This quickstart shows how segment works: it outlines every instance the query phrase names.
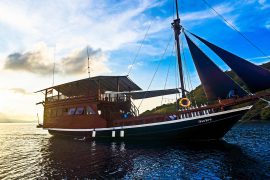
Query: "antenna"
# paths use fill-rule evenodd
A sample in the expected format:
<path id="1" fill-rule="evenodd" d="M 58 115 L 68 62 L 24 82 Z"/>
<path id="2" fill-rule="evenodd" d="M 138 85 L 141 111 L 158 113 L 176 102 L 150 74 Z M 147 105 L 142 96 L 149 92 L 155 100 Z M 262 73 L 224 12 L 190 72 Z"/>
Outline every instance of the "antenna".
<path id="1" fill-rule="evenodd" d="M 88 47 L 87 45 L 87 49 L 88 63 L 88 73 L 89 79 L 91 77 L 90 74 L 90 61 L 89 56 Z"/>
<path id="2" fill-rule="evenodd" d="M 37 118 L 38 124 L 40 124 L 39 121 L 39 114 L 37 112 Z"/>
<path id="3" fill-rule="evenodd" d="M 53 67 L 53 76 L 52 79 L 53 77 L 52 82 L 52 86 L 54 86 L 54 81 L 55 67 L 55 52 L 56 46 L 54 46 L 54 57 L 53 62 L 54 60 Z"/>

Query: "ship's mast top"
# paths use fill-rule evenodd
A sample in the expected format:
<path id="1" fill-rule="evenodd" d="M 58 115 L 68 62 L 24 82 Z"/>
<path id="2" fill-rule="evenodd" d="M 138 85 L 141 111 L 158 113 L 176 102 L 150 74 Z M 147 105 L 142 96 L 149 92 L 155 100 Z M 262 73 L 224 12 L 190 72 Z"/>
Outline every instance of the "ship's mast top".
<path id="1" fill-rule="evenodd" d="M 177 19 L 179 19 L 178 6 L 178 2 L 179 1 L 175 0 L 176 6 L 176 11 Z"/>
<path id="2" fill-rule="evenodd" d="M 185 92 L 184 81 L 183 72 L 181 56 L 180 51 L 180 47 L 179 36 L 181 32 L 182 26 L 180 24 L 180 20 L 178 10 L 178 2 L 179 1 L 175 0 L 176 8 L 176 16 L 177 14 L 176 20 L 175 18 L 172 24 L 172 28 L 173 26 L 175 36 L 175 40 L 177 51 L 178 69 L 179 67 L 180 83 L 181 87 L 182 98 L 184 98 L 186 97 Z"/>

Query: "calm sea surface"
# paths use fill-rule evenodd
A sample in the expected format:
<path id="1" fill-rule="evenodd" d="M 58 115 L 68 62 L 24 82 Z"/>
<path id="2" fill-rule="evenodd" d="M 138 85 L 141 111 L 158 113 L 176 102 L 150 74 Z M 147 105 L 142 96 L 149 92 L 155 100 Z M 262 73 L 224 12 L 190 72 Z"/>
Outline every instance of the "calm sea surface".
<path id="1" fill-rule="evenodd" d="M 238 124 L 225 136 L 224 141 L 212 143 L 191 143 L 167 142 L 146 142 L 142 143 L 136 142 L 104 142 L 85 140 L 60 139 L 52 137 L 44 130 L 35 128 L 35 124 L 0 124 L 0 179 L 83 179 L 94 178 L 98 179 L 109 178 L 140 179 L 238 179 L 270 179 L 270 123 L 246 123 L 244 124 Z"/>

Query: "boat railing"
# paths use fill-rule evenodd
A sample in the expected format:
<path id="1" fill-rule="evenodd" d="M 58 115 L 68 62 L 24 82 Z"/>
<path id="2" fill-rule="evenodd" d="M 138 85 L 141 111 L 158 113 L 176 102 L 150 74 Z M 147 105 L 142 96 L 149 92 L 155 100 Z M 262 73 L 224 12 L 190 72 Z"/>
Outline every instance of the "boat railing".
<path id="1" fill-rule="evenodd" d="M 60 96 L 56 95 L 55 96 L 51 96 L 46 98 L 47 101 L 49 102 L 53 102 L 54 101 L 68 99 L 68 97 L 63 95 L 58 95 Z"/>
<path id="2" fill-rule="evenodd" d="M 131 100 L 131 106 L 130 110 L 131 112 L 135 117 L 139 115 L 139 110 Z"/>
<path id="3" fill-rule="evenodd" d="M 160 114 L 144 115 L 146 116 L 133 117 L 126 119 L 118 119 L 113 121 L 113 126 L 122 126 L 135 125 L 144 124 L 161 122 L 175 120 L 191 118 L 207 115 L 218 112 L 222 111 L 224 110 L 220 107 L 222 106 L 202 106 L 204 107 L 196 108 L 188 108 L 181 111 L 174 112 L 172 113 Z"/>
<path id="4" fill-rule="evenodd" d="M 58 95 L 54 95 L 56 96 L 51 96 L 46 98 L 46 102 L 52 103 L 53 102 L 62 102 L 72 100 L 83 100 L 81 99 L 94 100 L 95 98 L 95 96 L 83 96 L 85 95 L 77 96 L 70 96 Z"/>
<path id="5" fill-rule="evenodd" d="M 128 98 L 128 97 L 123 94 L 117 94 L 105 93 L 106 94 L 101 94 L 99 98 L 100 101 L 113 102 L 125 102 L 131 99 Z"/>

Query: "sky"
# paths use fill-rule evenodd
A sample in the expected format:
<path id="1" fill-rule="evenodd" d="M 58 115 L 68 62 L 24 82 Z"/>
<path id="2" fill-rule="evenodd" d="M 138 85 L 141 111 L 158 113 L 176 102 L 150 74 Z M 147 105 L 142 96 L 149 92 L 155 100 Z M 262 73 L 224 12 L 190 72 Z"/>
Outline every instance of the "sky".
<path id="1" fill-rule="evenodd" d="M 87 47 L 89 52 L 90 62 L 90 76 L 105 75 L 127 75 L 142 88 L 151 90 L 178 87 L 178 84 L 175 53 L 171 23 L 175 15 L 173 0 L 80 0 L 48 0 L 44 1 L 28 0 L 0 0 L 0 123 L 7 120 L 36 121 L 38 112 L 42 117 L 42 105 L 36 106 L 35 104 L 43 99 L 43 94 L 37 94 L 32 92 L 51 86 L 88 77 L 87 64 Z M 270 61 L 265 55 L 270 55 L 270 0 L 232 0 L 228 1 L 216 0 L 178 0 L 181 23 L 184 28 L 231 52 L 258 64 Z M 184 53 L 183 60 L 186 82 L 190 82 L 187 88 L 192 89 L 200 84 L 184 38 L 180 37 Z M 264 55 L 251 45 L 227 24 L 204 3 L 206 1 L 231 24 L 264 52 Z M 141 102 L 140 112 L 161 105 L 161 98 L 151 98 L 142 101 L 135 101 L 138 106 Z M 221 60 L 210 52 L 210 56 L 219 67 L 224 70 L 230 69 Z M 163 103 L 170 103 L 175 100 L 175 96 L 168 96 L 163 98 Z M 210 51 L 201 44 L 197 42 L 203 50 Z M 53 78 L 53 68 L 55 63 L 54 76 Z"/>

